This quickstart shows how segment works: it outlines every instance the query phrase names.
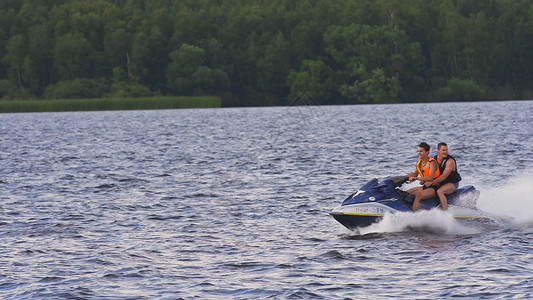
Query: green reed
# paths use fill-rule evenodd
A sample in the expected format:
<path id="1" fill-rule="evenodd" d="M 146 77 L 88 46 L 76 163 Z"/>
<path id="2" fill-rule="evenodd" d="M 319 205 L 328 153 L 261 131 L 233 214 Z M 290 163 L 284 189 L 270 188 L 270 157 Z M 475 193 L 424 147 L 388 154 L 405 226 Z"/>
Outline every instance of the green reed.
<path id="1" fill-rule="evenodd" d="M 213 96 L 207 96 L 205 97 L 154 97 L 132 98 L 108 98 L 86 99 L 65 99 L 43 100 L 8 100 L 0 101 L 0 113 L 31 112 L 50 112 L 73 111 L 90 111 L 113 110 L 138 110 L 161 109 L 201 108 L 216 108 L 221 107 L 221 102 L 220 98 Z"/>

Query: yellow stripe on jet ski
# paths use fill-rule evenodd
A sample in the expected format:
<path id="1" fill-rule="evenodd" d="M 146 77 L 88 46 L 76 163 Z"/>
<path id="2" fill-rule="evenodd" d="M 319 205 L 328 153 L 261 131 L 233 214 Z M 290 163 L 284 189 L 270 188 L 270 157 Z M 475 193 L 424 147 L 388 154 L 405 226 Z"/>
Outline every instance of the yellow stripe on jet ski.
<path id="1" fill-rule="evenodd" d="M 506 220 L 513 219 L 510 217 L 500 217 L 482 216 L 454 216 L 454 218 L 467 219 L 495 219 Z"/>

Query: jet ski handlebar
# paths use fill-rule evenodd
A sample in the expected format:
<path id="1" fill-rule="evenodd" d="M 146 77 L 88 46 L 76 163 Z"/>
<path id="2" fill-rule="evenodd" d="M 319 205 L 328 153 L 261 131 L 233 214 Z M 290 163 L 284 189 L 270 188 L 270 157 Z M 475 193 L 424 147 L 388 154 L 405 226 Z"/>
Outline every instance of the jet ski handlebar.
<path id="1" fill-rule="evenodd" d="M 390 179 L 394 187 L 399 187 L 403 184 L 409 180 L 409 177 L 405 176 L 393 176 L 395 177 L 391 177 Z"/>

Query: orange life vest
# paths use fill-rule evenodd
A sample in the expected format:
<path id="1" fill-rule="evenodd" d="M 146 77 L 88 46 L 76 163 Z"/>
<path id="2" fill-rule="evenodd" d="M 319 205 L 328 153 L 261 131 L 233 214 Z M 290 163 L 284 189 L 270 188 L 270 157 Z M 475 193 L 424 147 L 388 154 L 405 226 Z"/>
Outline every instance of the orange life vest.
<path id="1" fill-rule="evenodd" d="M 420 158 L 416 164 L 416 168 L 420 175 L 423 177 L 429 176 L 430 170 L 430 165 L 431 161 L 434 161 L 436 165 L 436 170 L 434 176 L 434 178 L 438 178 L 436 177 L 440 176 L 440 171 L 438 166 L 438 162 L 433 158 L 429 157 L 429 159 L 425 165 L 424 166 L 420 166 L 421 162 Z"/>

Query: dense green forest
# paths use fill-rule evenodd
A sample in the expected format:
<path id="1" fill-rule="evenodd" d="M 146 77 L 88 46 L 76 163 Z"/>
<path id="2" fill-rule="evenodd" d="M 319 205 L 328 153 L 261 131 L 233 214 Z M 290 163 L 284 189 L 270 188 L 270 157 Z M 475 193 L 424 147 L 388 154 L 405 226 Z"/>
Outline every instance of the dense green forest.
<path id="1" fill-rule="evenodd" d="M 323 104 L 510 99 L 533 99 L 533 1 L 525 0 L 230 0 L 1 0 L 0 5 L 0 99 L 40 99 L 201 95 L 215 95 L 221 97 L 224 106 L 271 105 L 287 105 L 303 94 Z"/>

